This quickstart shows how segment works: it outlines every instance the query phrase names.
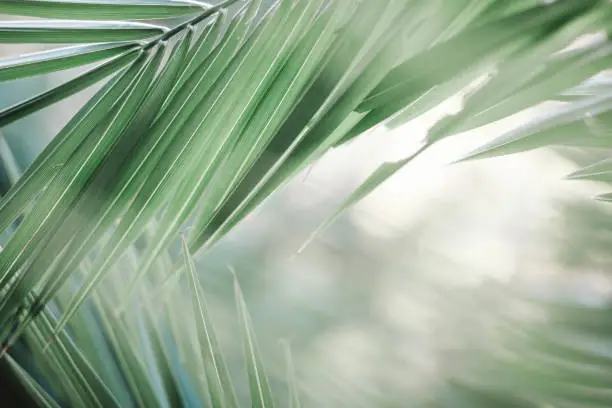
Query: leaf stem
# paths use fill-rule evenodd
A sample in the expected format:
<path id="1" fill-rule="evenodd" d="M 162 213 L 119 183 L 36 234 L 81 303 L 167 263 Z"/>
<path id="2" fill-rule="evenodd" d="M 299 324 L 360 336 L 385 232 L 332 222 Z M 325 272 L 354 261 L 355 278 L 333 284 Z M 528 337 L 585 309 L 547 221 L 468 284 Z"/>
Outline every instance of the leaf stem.
<path id="1" fill-rule="evenodd" d="M 147 50 L 161 42 L 166 41 L 182 31 L 186 28 L 195 25 L 226 8 L 239 0 L 227 0 L 217 5 L 209 8 L 197 16 L 172 28 L 151 41 L 145 42 L 143 46 L 143 50 Z"/>

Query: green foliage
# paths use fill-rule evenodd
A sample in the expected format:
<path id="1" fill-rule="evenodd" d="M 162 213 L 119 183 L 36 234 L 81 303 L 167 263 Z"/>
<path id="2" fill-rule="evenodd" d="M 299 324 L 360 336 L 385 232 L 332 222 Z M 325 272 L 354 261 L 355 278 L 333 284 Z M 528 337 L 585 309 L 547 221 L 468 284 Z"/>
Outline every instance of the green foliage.
<path id="1" fill-rule="evenodd" d="M 30 21 L 8 20 L 0 23 L 0 43 L 79 44 L 0 60 L 0 81 L 9 81 L 103 62 L 68 81 L 0 111 L 0 126 L 6 126 L 99 83 L 100 87 L 64 127 L 0 201 L 0 226 L 12 234 L 0 255 L 0 336 L 12 345 L 22 336 L 54 394 L 50 396 L 13 358 L 9 361 L 16 375 L 43 406 L 55 406 L 54 399 L 70 406 L 174 406 L 207 401 L 217 408 L 238 406 L 190 257 L 201 255 L 286 181 L 330 150 L 381 124 L 400 126 L 460 92 L 464 92 L 461 111 L 442 120 L 429 132 L 421 150 L 406 159 L 384 164 L 342 203 L 341 212 L 404 167 L 416 155 L 444 138 L 498 121 L 545 102 L 564 100 L 564 104 L 531 122 L 510 130 L 465 159 L 497 156 L 551 145 L 611 147 L 607 136 L 610 104 L 609 86 L 589 87 L 587 81 L 608 68 L 611 61 L 608 41 L 612 4 L 602 0 L 558 0 L 553 2 L 492 0 L 431 1 L 427 0 L 281 0 L 269 6 L 258 0 L 229 0 L 214 6 L 187 0 L 13 0 L 0 2 L 0 13 L 44 18 Z M 184 388 L 186 382 L 177 368 L 165 325 L 180 313 L 175 305 L 165 304 L 161 320 L 153 306 L 145 304 L 143 314 L 129 309 L 136 293 L 154 291 L 151 274 L 166 282 L 187 270 L 197 333 L 185 335 L 179 326 L 169 328 L 179 354 L 183 355 L 189 379 L 197 383 L 195 397 Z M 249 316 L 239 286 L 235 286 L 253 407 L 273 407 L 273 398 L 259 356 Z M 186 265 L 167 259 L 166 268 L 156 266 L 185 225 L 191 226 L 183 244 Z M 150 243 L 130 266 L 132 273 L 117 279 L 118 265 L 135 251 L 133 244 L 146 234 Z M 101 331 L 111 346 L 116 364 L 110 369 L 92 346 Z M 609 161 L 602 161 L 573 174 L 571 178 L 600 178 L 609 173 Z M 568 49 L 582 35 L 605 32 L 605 40 Z M 576 403 L 592 403 L 582 394 L 571 394 Z M 46 354 L 41 351 L 49 337 L 55 341 Z M 120 371 L 126 380 L 120 384 L 112 370 Z M 81 306 L 91 297 L 95 311 Z M 159 19 L 158 24 L 129 21 Z M 181 19 L 168 28 L 168 18 Z M 480 79 L 478 88 L 464 91 Z M 50 309 L 59 305 L 60 316 Z M 607 398 L 593 402 L 608 405 Z"/>
<path id="2" fill-rule="evenodd" d="M 43 378 L 48 385 L 43 389 L 17 361 L 6 355 L 15 374 L 38 403 L 45 407 L 68 406 L 115 407 L 132 406 L 162 407 L 171 406 L 191 406 L 234 407 L 238 406 L 231 378 L 228 371 L 205 304 L 204 293 L 197 277 L 193 260 L 184 243 L 184 262 L 188 271 L 189 290 L 186 294 L 180 286 L 164 294 L 173 300 L 152 303 L 148 297 L 153 285 L 153 280 L 144 281 L 140 289 L 144 300 L 143 308 L 128 308 L 118 316 L 115 303 L 125 292 L 120 289 L 126 273 L 134 274 L 136 253 L 130 250 L 131 260 L 114 270 L 109 278 L 93 296 L 93 304 L 80 310 L 68 324 L 68 330 L 53 336 L 53 327 L 58 324 L 52 309 L 49 305 L 25 329 L 20 346 L 27 348 L 30 361 L 34 362 L 37 377 Z M 253 386 L 253 406 L 270 407 L 274 403 L 254 341 L 254 334 L 244 300 L 236 282 L 236 298 L 245 344 L 245 365 Z M 55 299 L 54 306 L 65 307 L 71 292 L 63 288 Z M 81 269 L 84 278 L 91 273 L 91 263 L 85 262 Z M 156 269 L 155 275 L 164 275 L 164 269 Z M 177 351 L 185 357 L 177 359 Z M 186 312 L 192 305 L 193 313 Z M 168 327 L 170 320 L 176 321 Z"/>
<path id="3" fill-rule="evenodd" d="M 0 14 L 11 14 L 23 16 L 63 19 L 86 19 L 91 20 L 138 19 L 145 20 L 166 18 L 197 13 L 210 6 L 202 2 L 189 0 L 138 0 L 124 1 L 102 0 L 77 0 L 69 1 L 61 0 L 57 1 L 51 0 L 5 0 L 0 5 Z"/>

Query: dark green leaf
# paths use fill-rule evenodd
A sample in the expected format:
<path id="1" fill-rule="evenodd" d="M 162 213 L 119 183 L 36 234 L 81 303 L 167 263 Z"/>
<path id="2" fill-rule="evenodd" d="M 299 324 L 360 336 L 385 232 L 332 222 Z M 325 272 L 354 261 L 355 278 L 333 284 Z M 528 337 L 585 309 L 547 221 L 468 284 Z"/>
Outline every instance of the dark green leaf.
<path id="1" fill-rule="evenodd" d="M 61 408 L 47 392 L 43 387 L 39 385 L 37 381 L 8 354 L 5 358 L 14 371 L 17 378 L 23 383 L 26 388 L 43 408 Z"/>

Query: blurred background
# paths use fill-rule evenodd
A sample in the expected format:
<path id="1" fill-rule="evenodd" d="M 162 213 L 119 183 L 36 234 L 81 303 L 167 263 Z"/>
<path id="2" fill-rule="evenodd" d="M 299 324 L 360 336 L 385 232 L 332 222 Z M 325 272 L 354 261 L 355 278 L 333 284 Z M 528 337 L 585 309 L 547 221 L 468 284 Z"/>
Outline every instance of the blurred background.
<path id="1" fill-rule="evenodd" d="M 296 252 L 310 235 L 381 162 L 408 156 L 440 117 L 459 108 L 460 97 L 397 129 L 381 127 L 333 151 L 275 194 L 198 262 L 198 270 L 231 369 L 243 393 L 247 391 L 229 265 L 235 268 L 253 318 L 264 360 L 273 382 L 283 383 L 286 371 L 279 339 L 290 340 L 305 407 L 381 407 L 444 406 L 445 393 L 479 389 L 514 398 L 523 375 L 515 376 L 521 340 L 532 342 L 531 330 L 557 330 L 566 320 L 554 318 L 557 307 L 603 309 L 612 294 L 612 281 L 606 272 L 612 261 L 608 248 L 612 241 L 611 206 L 590 200 L 589 196 L 607 190 L 602 184 L 562 180 L 565 175 L 607 152 L 568 149 L 544 150 L 482 161 L 449 164 L 466 153 L 542 110 L 554 108 L 546 105 L 482 129 L 445 140 L 421 156 L 317 235 L 301 253 Z M 1 168 L 0 187 L 3 193 L 95 89 L 90 90 L 0 130 Z M 74 76 L 73 70 L 54 75 L 0 83 L 0 109 Z M 533 387 L 535 400 L 547 394 L 546 376 L 540 376 L 542 387 Z M 0 56 L 35 50 L 2 46 Z M 567 342 L 595 348 L 587 339 L 572 338 Z"/>

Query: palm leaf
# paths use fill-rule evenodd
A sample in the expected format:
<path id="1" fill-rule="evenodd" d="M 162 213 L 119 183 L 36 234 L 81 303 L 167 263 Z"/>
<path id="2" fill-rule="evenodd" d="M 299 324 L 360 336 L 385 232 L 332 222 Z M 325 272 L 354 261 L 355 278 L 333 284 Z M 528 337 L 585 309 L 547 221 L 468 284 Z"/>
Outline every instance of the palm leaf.
<path id="1" fill-rule="evenodd" d="M 568 100 L 564 105 L 474 151 L 468 158 L 492 157 L 552 145 L 609 148 L 610 88 L 591 81 L 611 64 L 608 40 L 571 50 L 566 48 L 583 35 L 609 29 L 610 2 L 593 0 L 522 1 L 466 0 L 454 3 L 415 0 L 349 1 L 281 0 L 267 7 L 260 0 L 244 1 L 236 8 L 231 0 L 215 6 L 187 0 L 11 0 L 0 2 L 0 13 L 45 18 L 37 21 L 8 21 L 0 23 L 0 43 L 82 44 L 0 60 L 0 82 L 46 74 L 101 61 L 100 65 L 56 87 L 0 111 L 0 126 L 8 125 L 102 81 L 106 81 L 68 123 L 0 202 L 0 227 L 18 226 L 0 255 L 0 334 L 12 346 L 20 335 L 39 352 L 51 337 L 54 341 L 46 353 L 32 353 L 62 403 L 69 406 L 202 406 L 209 397 L 214 406 L 237 406 L 197 280 L 192 255 L 202 254 L 286 181 L 332 149 L 381 124 L 402 125 L 461 91 L 465 104 L 458 114 L 446 118 L 430 131 L 424 145 L 497 121 L 547 101 Z M 533 406 L 565 399 L 576 406 L 610 406 L 609 357 L 574 347 L 562 333 L 552 332 L 527 335 L 536 345 L 520 364 L 496 364 L 480 377 L 502 381 L 452 385 L 446 406 Z M 156 265 L 184 225 L 194 222 L 183 248 L 192 297 L 184 305 L 177 296 L 160 309 L 148 303 L 143 316 L 130 309 L 132 295 L 151 289 L 150 274 L 157 273 L 161 281 L 180 276 L 165 258 L 166 271 Z M 273 398 L 253 334 L 252 322 L 236 281 L 235 292 L 241 324 L 253 406 L 273 406 Z M 600 338 L 605 329 L 607 311 L 562 309 L 558 323 Z M 414 156 L 379 167 L 310 238 L 346 209 L 404 167 Z M 97 323 L 113 353 L 113 365 L 124 377 L 123 385 L 109 380 L 113 373 L 89 341 Z M 56 406 L 54 399 L 11 359 L 14 370 L 42 406 Z M 568 176 L 575 179 L 609 180 L 610 160 L 601 161 Z M 173 350 L 178 353 L 197 390 L 189 393 L 173 361 Z M 195 16 L 170 27 L 127 21 L 187 16 Z M 193 312 L 198 333 L 188 337 L 176 316 Z M 150 243 L 141 255 L 131 245 L 145 233 Z M 169 319 L 170 342 L 157 321 L 157 312 Z M 82 307 L 92 293 L 94 313 L 87 315 Z M 50 309 L 56 302 L 63 314 L 56 320 Z M 562 352 L 571 363 L 550 360 Z M 126 274 L 124 254 L 128 254 L 132 269 Z M 123 312 L 121 319 L 114 314 L 118 304 Z M 207 379 L 199 378 L 200 364 Z M 298 390 L 291 378 L 293 397 Z M 478 79 L 479 87 L 466 91 Z M 511 396 L 523 392 L 526 399 Z"/>
<path id="2" fill-rule="evenodd" d="M 30 43 L 48 43 L 52 44 L 73 43 L 102 42 L 134 40 L 149 38 L 164 32 L 164 27 L 150 24 L 129 22 L 116 22 L 112 21 L 104 22 L 74 21 L 20 21 L 0 22 L 0 43 L 15 43 L 19 44 Z"/>
<path id="3" fill-rule="evenodd" d="M 249 312 L 247 307 L 234 270 L 230 268 L 234 277 L 234 289 L 238 312 L 241 322 L 244 348 L 251 395 L 252 405 L 255 408 L 272 408 L 275 404 L 265 371 L 260 356 Z"/>
<path id="4" fill-rule="evenodd" d="M 73 0 L 7 0 L 0 3 L 0 14 L 12 14 L 24 16 L 63 19 L 83 19 L 110 20 L 115 19 L 146 20 L 172 17 L 196 13 L 209 6 L 202 2 L 187 0 L 89 0 L 85 1 Z"/>
<path id="5" fill-rule="evenodd" d="M 130 50 L 125 52 L 121 55 L 82 74 L 75 78 L 47 91 L 41 93 L 0 111 L 0 126 L 5 126 L 69 97 L 103 80 L 134 60 L 139 54 L 138 50 Z"/>
<path id="6" fill-rule="evenodd" d="M 416 0 L 388 0 L 377 2 L 282 0 L 260 12 L 261 1 L 245 1 L 235 10 L 230 0 L 212 7 L 194 1 L 37 1 L 4 1 L 0 12 L 51 18 L 80 18 L 92 14 L 109 21 L 7 21 L 0 26 L 1 42 L 100 43 L 53 50 L 6 60 L 0 66 L 0 78 L 13 79 L 71 68 L 99 60 L 112 59 L 70 81 L 0 112 L 0 125 L 7 125 L 112 76 L 58 135 L 0 203 L 0 225 L 7 229 L 20 215 L 23 219 L 0 257 L 0 292 L 5 294 L 0 305 L 4 322 L 12 321 L 26 294 L 40 287 L 26 321 L 30 321 L 55 294 L 92 250 L 96 249 L 93 271 L 67 304 L 56 330 L 60 330 L 124 253 L 158 215 L 160 224 L 128 288 L 131 293 L 188 220 L 196 221 L 188 239 L 190 253 L 200 255 L 287 180 L 334 147 L 348 141 L 372 127 L 393 120 L 395 126 L 414 117 L 460 91 L 483 74 L 491 79 L 467 96 L 464 110 L 433 129 L 426 145 L 460 131 L 483 125 L 560 95 L 604 69 L 610 60 L 607 46 L 596 46 L 573 52 L 563 51 L 575 38 L 606 27 L 611 7 L 606 1 L 561 0 L 547 4 L 525 1 L 509 7 L 505 2 L 467 0 L 455 6 Z M 589 112 L 599 127 L 605 125 L 606 97 L 581 101 L 550 118 L 521 129 L 479 152 L 479 156 L 500 154 L 548 144 L 607 145 L 601 138 L 572 139 L 571 133 L 583 131 L 579 112 Z M 408 160 L 386 165 L 345 201 L 342 211 L 403 167 Z M 161 18 L 191 14 L 196 16 L 171 28 L 121 20 Z M 512 84 L 507 80 L 526 70 L 526 74 Z M 97 246 L 110 233 L 105 245 Z M 137 43 L 120 42 L 146 39 Z"/>
<path id="7" fill-rule="evenodd" d="M 210 317 L 202 295 L 202 290 L 196 275 L 195 264 L 187 246 L 185 239 L 183 239 L 182 246 L 190 287 L 192 297 L 194 301 L 194 312 L 197 317 L 198 341 L 205 370 L 208 388 L 211 402 L 214 407 L 225 408 L 237 407 L 237 403 L 235 393 L 228 372 L 225 361 L 223 359 Z"/>
<path id="8" fill-rule="evenodd" d="M 0 61 L 0 81 L 6 81 L 68 69 L 116 56 L 135 47 L 133 43 L 102 43 L 104 44 L 83 45 L 52 50 L 35 53 L 14 58 L 7 58 Z"/>
<path id="9" fill-rule="evenodd" d="M 289 389 L 289 403 L 287 406 L 291 408 L 301 408 L 301 404 L 299 396 L 299 390 L 297 380 L 295 374 L 295 369 L 291 349 L 288 341 L 283 341 L 282 343 L 285 353 L 285 357 L 287 364 L 287 374 Z"/>
<path id="10" fill-rule="evenodd" d="M 14 371 L 15 375 L 29 391 L 31 395 L 34 395 L 37 403 L 43 408 L 61 408 L 42 386 L 40 386 L 36 380 L 11 357 L 7 355 L 6 359 Z"/>

